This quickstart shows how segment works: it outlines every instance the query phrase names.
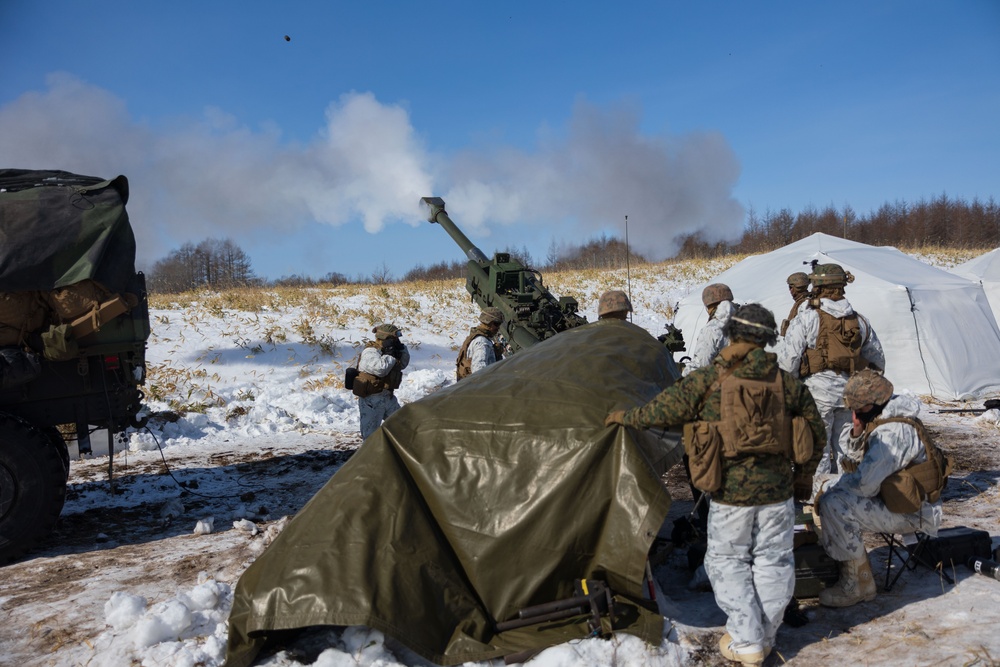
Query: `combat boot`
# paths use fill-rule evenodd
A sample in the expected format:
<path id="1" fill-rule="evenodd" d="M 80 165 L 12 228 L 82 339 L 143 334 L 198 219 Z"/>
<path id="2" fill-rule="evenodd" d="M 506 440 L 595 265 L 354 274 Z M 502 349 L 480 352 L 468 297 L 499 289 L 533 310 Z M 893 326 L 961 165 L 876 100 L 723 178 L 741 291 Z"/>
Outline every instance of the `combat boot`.
<path id="1" fill-rule="evenodd" d="M 834 586 L 820 591 L 819 598 L 820 604 L 831 607 L 847 607 L 863 601 L 871 601 L 876 597 L 877 591 L 867 554 L 856 560 L 840 562 L 840 578 Z"/>
<path id="2" fill-rule="evenodd" d="M 754 667 L 760 667 L 765 657 L 771 651 L 761 645 L 748 642 L 735 642 L 728 632 L 725 632 L 720 639 L 719 649 L 722 656 L 729 660 Z"/>

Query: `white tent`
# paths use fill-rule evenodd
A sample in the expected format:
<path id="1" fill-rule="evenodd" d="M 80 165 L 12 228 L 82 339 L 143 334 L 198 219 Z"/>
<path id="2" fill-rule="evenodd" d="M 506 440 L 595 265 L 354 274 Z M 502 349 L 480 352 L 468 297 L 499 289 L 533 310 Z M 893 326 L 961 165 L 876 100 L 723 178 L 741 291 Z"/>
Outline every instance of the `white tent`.
<path id="1" fill-rule="evenodd" d="M 981 285 L 908 256 L 894 248 L 876 247 L 818 233 L 770 253 L 750 257 L 710 281 L 729 284 L 737 303 L 759 302 L 773 311 L 779 326 L 793 305 L 786 283 L 787 275 L 797 271 L 809 273 L 811 260 L 840 264 L 857 279 L 847 287 L 846 294 L 855 309 L 870 320 L 886 351 L 886 375 L 896 387 L 946 400 L 968 400 L 1000 391 L 1000 330 Z M 707 318 L 699 287 L 679 303 L 675 324 L 681 328 L 689 349 Z"/>
<path id="2" fill-rule="evenodd" d="M 1000 248 L 982 254 L 982 255 L 953 268 L 952 272 L 962 277 L 981 283 L 996 318 L 1000 312 Z"/>

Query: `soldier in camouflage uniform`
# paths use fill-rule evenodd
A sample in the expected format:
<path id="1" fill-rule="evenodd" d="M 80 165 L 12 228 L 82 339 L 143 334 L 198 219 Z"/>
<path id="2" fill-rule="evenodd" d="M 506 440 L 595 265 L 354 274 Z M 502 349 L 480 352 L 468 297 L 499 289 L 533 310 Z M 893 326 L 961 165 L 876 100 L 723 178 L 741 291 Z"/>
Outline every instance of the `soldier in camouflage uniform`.
<path id="1" fill-rule="evenodd" d="M 787 281 L 789 292 L 793 300 L 793 305 L 788 316 L 782 323 L 780 333 L 780 338 L 786 335 L 789 324 L 797 314 L 802 304 L 807 301 L 810 295 L 809 288 L 810 282 L 808 274 L 801 272 L 796 272 L 788 276 Z"/>
<path id="2" fill-rule="evenodd" d="M 694 370 L 709 366 L 721 349 L 728 345 L 729 341 L 725 334 L 725 328 L 734 310 L 732 290 L 726 285 L 721 283 L 707 285 L 703 290 L 702 299 L 709 316 L 709 320 L 699 333 L 693 345 L 691 358 L 686 364 L 682 372 L 686 376 Z"/>
<path id="3" fill-rule="evenodd" d="M 378 429 L 383 421 L 401 407 L 394 395 L 394 390 L 400 386 L 402 379 L 402 370 L 407 367 L 410 359 L 409 351 L 399 338 L 402 332 L 399 328 L 391 324 L 381 324 L 371 329 L 377 339 L 367 344 L 361 355 L 358 366 L 359 374 L 355 381 L 355 394 L 359 396 L 360 430 L 363 441 Z"/>
<path id="4" fill-rule="evenodd" d="M 812 296 L 803 304 L 775 348 L 780 367 L 805 382 L 813 396 L 826 424 L 828 436 L 826 452 L 817 469 L 817 485 L 822 479 L 822 475 L 838 472 L 838 463 L 845 453 L 839 450 L 838 435 L 846 424 L 850 423 L 850 411 L 843 407 L 843 389 L 851 373 L 870 366 L 881 370 L 885 369 L 885 356 L 879 339 L 867 318 L 855 312 L 845 295 L 845 286 L 855 278 L 838 264 L 817 264 L 809 278 L 813 286 Z"/>
<path id="5" fill-rule="evenodd" d="M 598 308 L 598 320 L 611 319 L 627 320 L 629 312 L 634 312 L 631 303 L 624 291 L 617 290 L 605 291 L 600 297 Z"/>
<path id="6" fill-rule="evenodd" d="M 461 346 L 456 363 L 456 379 L 460 380 L 502 359 L 504 348 L 495 340 L 504 321 L 504 317 L 499 308 L 491 307 L 484 310 L 479 317 L 480 324 L 476 327 L 471 329 L 470 333 Z"/>
<path id="7" fill-rule="evenodd" d="M 720 651 L 727 659 L 758 666 L 774 645 L 777 631 L 794 590 L 793 532 L 795 515 L 793 497 L 808 498 L 814 469 L 822 452 L 818 445 L 810 459 L 797 470 L 786 454 L 737 454 L 721 459 L 721 486 L 712 493 L 708 523 L 708 543 L 705 565 L 718 605 L 728 615 L 727 630 L 720 642 Z M 815 442 L 824 443 L 826 435 L 820 415 L 808 390 L 801 382 L 778 368 L 775 356 L 762 348 L 775 342 L 777 331 L 772 313 L 758 303 L 738 307 L 725 328 L 732 343 L 722 350 L 711 365 L 690 374 L 641 407 L 610 413 L 605 424 L 616 423 L 635 428 L 666 427 L 695 422 L 695 426 L 722 424 L 723 396 L 730 378 L 752 385 L 782 387 L 781 403 L 768 398 L 769 404 L 780 406 L 763 426 L 774 432 L 782 432 L 776 421 L 795 415 L 805 418 Z"/>
<path id="8" fill-rule="evenodd" d="M 918 417 L 921 402 L 911 394 L 893 395 L 893 386 L 889 380 L 871 370 L 863 370 L 851 377 L 844 388 L 844 402 L 852 412 L 852 420 L 839 435 L 842 451 L 860 451 L 864 455 L 859 464 L 848 458 L 841 462 L 844 468 L 851 471 L 841 475 L 829 486 L 829 478 L 824 481 L 817 503 L 822 526 L 821 535 L 825 551 L 840 563 L 841 575 L 836 585 L 820 591 L 819 602 L 826 606 L 843 607 L 874 599 L 876 590 L 861 531 L 905 534 L 919 531 L 936 536 L 942 517 L 941 491 L 949 464 L 933 444 Z M 930 496 L 911 499 L 912 506 L 900 512 L 890 491 L 883 488 L 887 479 L 900 471 L 915 473 L 919 464 L 941 470 L 939 475 L 932 475 L 933 482 L 927 485 Z"/>

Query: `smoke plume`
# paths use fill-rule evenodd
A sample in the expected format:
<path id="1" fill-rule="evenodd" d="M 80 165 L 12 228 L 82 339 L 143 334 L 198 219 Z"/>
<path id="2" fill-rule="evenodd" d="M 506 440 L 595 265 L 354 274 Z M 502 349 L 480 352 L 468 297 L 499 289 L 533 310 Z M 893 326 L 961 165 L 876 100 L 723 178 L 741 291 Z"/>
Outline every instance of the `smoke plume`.
<path id="1" fill-rule="evenodd" d="M 6 167 L 56 169 L 109 178 L 124 172 L 129 178 L 133 195 L 129 205 L 140 249 L 158 249 L 145 262 L 164 256 L 163 248 L 211 237 L 238 237 L 242 232 L 281 232 L 313 220 L 335 226 L 360 224 L 373 235 L 396 223 L 419 224 L 423 219 L 417 204 L 421 196 L 443 192 L 450 212 L 461 211 L 461 224 L 471 232 L 486 234 L 496 225 L 559 223 L 580 239 L 596 231 L 619 225 L 624 214 L 647 256 L 657 259 L 670 255 L 677 235 L 703 230 L 709 238 L 733 237 L 742 229 L 743 209 L 731 194 L 739 174 L 738 162 L 721 134 L 699 133 L 676 137 L 643 135 L 639 128 L 639 115 L 623 107 L 605 111 L 578 101 L 565 132 L 540 132 L 534 151 L 495 147 L 442 155 L 423 145 L 404 108 L 378 101 L 372 93 L 346 93 L 327 107 L 325 125 L 307 145 L 284 142 L 278 128 L 249 128 L 221 109 L 207 109 L 199 120 L 176 120 L 167 130 L 130 117 L 125 102 L 109 92 L 65 74 L 50 75 L 45 91 L 27 93 L 0 108 L 0 151 Z"/>

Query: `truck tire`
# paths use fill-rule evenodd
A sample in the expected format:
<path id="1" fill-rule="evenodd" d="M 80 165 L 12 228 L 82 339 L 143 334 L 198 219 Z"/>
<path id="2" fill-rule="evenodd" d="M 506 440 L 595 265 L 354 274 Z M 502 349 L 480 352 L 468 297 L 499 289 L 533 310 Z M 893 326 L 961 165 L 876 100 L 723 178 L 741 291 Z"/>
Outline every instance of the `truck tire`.
<path id="1" fill-rule="evenodd" d="M 63 437 L 58 428 L 54 427 L 48 427 L 41 430 L 54 446 L 62 461 L 64 466 L 64 477 L 68 482 L 70 461 L 68 448 Z"/>
<path id="2" fill-rule="evenodd" d="M 56 446 L 45 433 L 20 419 L 6 415 L 0 415 L 0 565 L 18 557 L 51 531 L 63 507 L 66 493 L 65 466 Z"/>

